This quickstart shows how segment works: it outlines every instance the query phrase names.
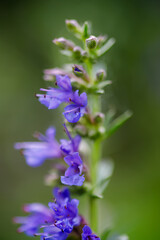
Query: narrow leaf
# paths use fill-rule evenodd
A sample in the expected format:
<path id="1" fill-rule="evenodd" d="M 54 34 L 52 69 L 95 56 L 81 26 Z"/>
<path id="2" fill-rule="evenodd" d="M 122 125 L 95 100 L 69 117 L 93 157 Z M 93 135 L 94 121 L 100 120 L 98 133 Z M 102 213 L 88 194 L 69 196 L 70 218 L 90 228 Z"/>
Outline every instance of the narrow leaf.
<path id="1" fill-rule="evenodd" d="M 113 38 L 109 39 L 98 51 L 97 49 L 97 54 L 99 57 L 103 55 L 114 45 L 115 41 L 115 40 L 116 39 Z"/>
<path id="2" fill-rule="evenodd" d="M 101 162 L 100 161 L 98 170 L 97 175 L 97 181 L 96 185 L 93 190 L 92 195 L 96 197 L 100 198 L 104 197 L 102 195 L 104 191 L 108 185 L 113 172 L 114 166 L 113 162 L 110 160 L 105 161 L 107 160 Z"/>
<path id="3" fill-rule="evenodd" d="M 129 240 L 128 236 L 124 234 L 125 235 L 114 235 L 108 238 L 108 240 Z"/>
<path id="4" fill-rule="evenodd" d="M 110 229 L 106 229 L 105 232 L 104 230 L 101 236 L 101 240 L 107 240 L 108 237 L 111 231 Z"/>
<path id="5" fill-rule="evenodd" d="M 127 111 L 114 120 L 113 121 L 109 126 L 107 130 L 106 129 L 105 137 L 109 137 L 110 136 L 117 130 L 130 118 L 131 118 L 132 114 L 132 113 L 131 111 Z"/>
<path id="6" fill-rule="evenodd" d="M 104 81 L 103 81 L 98 84 L 98 88 L 100 88 L 100 89 L 105 87 L 105 86 L 113 84 L 112 83 L 112 81 L 108 80 Z"/>
<path id="7" fill-rule="evenodd" d="M 83 38 L 85 39 L 89 37 L 90 31 L 88 22 L 85 22 L 83 28 Z"/>

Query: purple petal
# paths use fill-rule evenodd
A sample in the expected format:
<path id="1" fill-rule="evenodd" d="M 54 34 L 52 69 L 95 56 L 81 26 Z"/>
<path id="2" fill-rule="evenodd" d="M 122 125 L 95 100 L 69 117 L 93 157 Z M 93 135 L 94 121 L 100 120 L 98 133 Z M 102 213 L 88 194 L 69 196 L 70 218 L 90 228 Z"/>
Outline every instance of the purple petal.
<path id="1" fill-rule="evenodd" d="M 65 76 L 59 75 L 56 76 L 57 85 L 61 88 L 67 91 L 71 91 L 72 89 L 71 82 L 70 78 L 66 75 Z"/>
<path id="2" fill-rule="evenodd" d="M 80 107 L 75 104 L 71 104 L 64 108 L 65 112 L 63 113 L 65 117 L 68 121 L 69 122 L 73 123 L 78 122 L 82 115 L 80 111 Z"/>
<path id="3" fill-rule="evenodd" d="M 82 186 L 84 181 L 85 180 L 84 175 L 80 176 L 79 175 L 79 174 L 76 175 L 68 177 L 62 176 L 61 177 L 61 182 L 66 185 L 73 186 L 71 185 Z"/>

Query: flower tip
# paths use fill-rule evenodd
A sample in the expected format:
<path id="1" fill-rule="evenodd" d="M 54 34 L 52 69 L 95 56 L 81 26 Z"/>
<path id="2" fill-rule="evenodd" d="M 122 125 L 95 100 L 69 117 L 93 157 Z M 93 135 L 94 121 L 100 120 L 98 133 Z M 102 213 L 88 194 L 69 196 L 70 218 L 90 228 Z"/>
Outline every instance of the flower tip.
<path id="1" fill-rule="evenodd" d="M 22 233 L 22 232 L 19 228 L 15 231 L 18 233 Z"/>
<path id="2" fill-rule="evenodd" d="M 17 217 L 13 217 L 11 221 L 13 222 L 11 223 L 17 223 L 16 218 Z"/>
<path id="3" fill-rule="evenodd" d="M 29 211 L 29 206 L 26 204 L 22 206 L 22 210 L 26 213 L 30 212 Z"/>

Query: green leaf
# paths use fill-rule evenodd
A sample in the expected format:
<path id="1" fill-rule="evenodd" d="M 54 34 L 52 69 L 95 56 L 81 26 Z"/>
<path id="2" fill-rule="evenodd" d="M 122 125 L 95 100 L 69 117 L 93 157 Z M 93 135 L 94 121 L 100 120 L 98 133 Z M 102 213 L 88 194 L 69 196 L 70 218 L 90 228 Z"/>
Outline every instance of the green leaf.
<path id="1" fill-rule="evenodd" d="M 105 88 L 104 87 L 109 85 L 112 84 L 112 81 L 108 80 L 104 81 L 103 81 L 98 84 L 97 87 L 101 89 L 101 88 Z"/>
<path id="2" fill-rule="evenodd" d="M 102 160 L 99 164 L 99 166 L 97 174 L 97 182 L 92 191 L 92 195 L 96 197 L 100 198 L 104 197 L 102 195 L 104 191 L 108 185 L 113 172 L 114 166 L 113 162 L 110 160 L 105 161 L 107 160 L 103 161 Z"/>
<path id="3" fill-rule="evenodd" d="M 127 111 L 121 115 L 110 123 L 107 130 L 106 130 L 105 134 L 105 138 L 110 136 L 122 126 L 132 115 L 132 112 L 131 111 Z"/>
<path id="4" fill-rule="evenodd" d="M 103 55 L 114 45 L 115 41 L 115 40 L 116 39 L 112 38 L 110 39 L 98 50 L 97 51 L 97 56 L 99 56 L 99 57 Z"/>
<path id="5" fill-rule="evenodd" d="M 71 57 L 72 55 L 72 51 L 68 50 L 61 50 L 61 53 L 66 56 Z"/>
<path id="6" fill-rule="evenodd" d="M 107 240 L 129 240 L 129 237 L 128 236 L 124 234 L 125 235 L 114 235 L 108 238 Z"/>
<path id="7" fill-rule="evenodd" d="M 90 30 L 88 22 L 85 22 L 83 26 L 83 37 L 84 39 L 88 38 L 90 34 Z"/>
<path id="8" fill-rule="evenodd" d="M 101 240 L 107 240 L 107 239 L 109 235 L 111 230 L 110 229 L 106 229 L 102 234 L 101 236 Z"/>
<path id="9" fill-rule="evenodd" d="M 104 126 L 105 126 L 107 130 L 109 125 L 113 119 L 113 117 L 114 117 L 116 113 L 114 109 L 109 109 L 105 116 Z"/>

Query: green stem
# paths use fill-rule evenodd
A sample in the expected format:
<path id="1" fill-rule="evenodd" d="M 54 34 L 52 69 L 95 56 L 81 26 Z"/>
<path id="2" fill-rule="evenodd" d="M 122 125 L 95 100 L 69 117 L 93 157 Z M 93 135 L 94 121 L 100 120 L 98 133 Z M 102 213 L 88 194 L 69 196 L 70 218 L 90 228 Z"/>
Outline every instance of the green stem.
<path id="1" fill-rule="evenodd" d="M 97 180 L 97 175 L 98 163 L 101 157 L 101 142 L 99 139 L 92 141 L 91 152 L 91 162 L 90 164 L 91 178 L 93 188 L 96 184 Z M 94 232 L 98 233 L 98 199 L 93 196 L 90 196 L 89 202 L 90 206 L 90 221 L 91 227 Z M 100 111 L 101 106 L 100 97 L 95 95 L 91 97 L 90 106 L 92 110 L 92 113 L 95 114 L 95 113 Z"/>
<path id="2" fill-rule="evenodd" d="M 97 175 L 98 163 L 100 159 L 101 151 L 101 144 L 100 140 L 95 140 L 92 144 L 91 152 L 92 150 L 91 157 L 91 164 L 90 168 L 91 170 L 91 174 L 92 186 L 94 187 L 96 185 L 97 179 Z M 93 196 L 90 196 L 89 205 L 90 203 L 90 221 L 91 227 L 94 232 L 98 232 L 98 199 Z"/>
<path id="3" fill-rule="evenodd" d="M 97 175 L 98 163 L 101 157 L 101 141 L 98 139 L 92 142 L 91 151 L 91 160 L 90 165 L 91 177 L 91 181 L 93 188 L 96 184 L 97 180 Z M 98 232 L 98 199 L 93 196 L 90 195 L 89 199 L 90 211 L 90 224 L 93 232 L 99 233 Z M 101 104 L 100 97 L 96 95 L 92 96 L 89 102 L 89 104 L 93 115 L 101 110 Z M 87 60 L 86 65 L 87 71 L 89 75 L 91 82 L 92 84 L 94 80 L 93 73 L 93 67 L 91 62 Z"/>

